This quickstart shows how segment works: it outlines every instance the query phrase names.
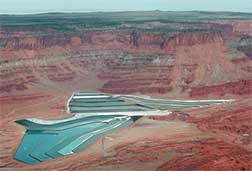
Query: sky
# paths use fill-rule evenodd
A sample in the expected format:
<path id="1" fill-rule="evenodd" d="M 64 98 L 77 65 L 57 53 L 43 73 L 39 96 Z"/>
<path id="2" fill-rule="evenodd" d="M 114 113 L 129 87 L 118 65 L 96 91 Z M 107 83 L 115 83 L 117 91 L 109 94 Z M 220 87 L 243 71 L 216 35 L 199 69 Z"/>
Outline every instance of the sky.
<path id="1" fill-rule="evenodd" d="M 252 0 L 0 0 L 0 14 L 24 14 L 33 13 L 56 12 L 82 12 L 105 11 L 131 11 L 152 10 L 175 11 L 189 11 L 193 10 L 208 11 L 224 11 L 247 12 L 252 12 Z"/>

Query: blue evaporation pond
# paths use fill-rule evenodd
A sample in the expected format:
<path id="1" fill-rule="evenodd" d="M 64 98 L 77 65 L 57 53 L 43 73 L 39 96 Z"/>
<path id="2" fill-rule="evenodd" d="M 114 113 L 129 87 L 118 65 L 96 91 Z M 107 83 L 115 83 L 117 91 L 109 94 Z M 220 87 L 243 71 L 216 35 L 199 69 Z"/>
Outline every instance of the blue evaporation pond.
<path id="1" fill-rule="evenodd" d="M 21 120 L 16 122 L 27 127 L 27 130 L 23 138 L 21 143 L 16 152 L 14 159 L 30 164 L 34 164 L 48 160 L 58 157 L 70 154 L 84 150 L 100 138 L 105 135 L 114 131 L 127 127 L 135 121 L 138 117 L 134 117 L 115 115 L 109 115 L 107 116 L 88 116 L 84 118 L 68 121 L 62 123 L 58 123 L 50 126 L 27 122 L 27 120 Z"/>
<path id="2" fill-rule="evenodd" d="M 100 94 L 96 94 L 91 96 L 87 96 L 84 94 L 74 94 L 72 98 L 70 100 L 68 104 L 70 114 L 71 113 L 83 113 L 81 114 L 88 113 L 99 113 L 110 112 L 108 113 L 115 112 L 113 113 L 120 112 L 128 112 L 135 111 L 133 112 L 140 111 L 148 111 L 154 108 L 152 108 L 145 105 L 140 104 L 132 103 L 131 104 L 122 99 L 115 97 L 102 95 Z"/>

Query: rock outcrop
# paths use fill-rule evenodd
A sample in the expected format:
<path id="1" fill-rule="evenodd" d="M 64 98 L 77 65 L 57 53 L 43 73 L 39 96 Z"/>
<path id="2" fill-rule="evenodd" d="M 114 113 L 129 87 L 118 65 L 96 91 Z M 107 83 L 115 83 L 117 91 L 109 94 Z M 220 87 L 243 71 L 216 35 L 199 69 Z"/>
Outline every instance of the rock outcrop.
<path id="1" fill-rule="evenodd" d="M 178 46 L 190 46 L 198 44 L 215 43 L 223 42 L 223 38 L 221 34 L 217 32 L 205 33 L 181 33 L 173 36 L 160 33 L 142 33 L 132 30 L 134 31 L 88 31 L 79 33 L 65 34 L 56 34 L 29 36 L 16 36 L 8 38 L 3 39 L 2 37 L 0 40 L 0 44 L 4 44 L 4 48 L 0 49 L 1 58 L 9 57 L 13 57 L 17 53 L 21 51 L 37 51 L 49 48 L 57 47 L 68 48 L 67 50 L 73 53 L 76 51 L 89 48 L 117 49 L 120 48 L 128 49 L 133 47 L 141 49 L 142 48 L 149 47 L 150 49 L 155 48 L 162 53 L 174 50 Z M 41 54 L 34 52 L 32 56 L 34 57 L 39 56 L 48 56 L 51 54 Z M 21 57 L 25 58 L 26 56 L 19 55 L 19 59 Z"/>
<path id="2" fill-rule="evenodd" d="M 222 96 L 226 94 L 231 94 L 244 95 L 248 95 L 252 94 L 252 80 L 238 80 L 240 81 L 226 83 L 224 84 L 213 86 L 209 86 L 193 87 L 190 95 L 193 97 L 206 95 L 213 94 L 218 96 Z"/>
<path id="3" fill-rule="evenodd" d="M 197 98 L 207 94 L 202 92 L 214 93 L 219 96 L 216 89 L 203 88 L 206 84 L 213 85 L 220 84 L 224 84 L 233 80 L 242 79 L 247 80 L 251 74 L 247 69 L 252 61 L 236 62 L 224 56 L 227 50 L 224 40 L 223 34 L 219 32 L 199 33 L 181 33 L 174 35 L 168 35 L 161 33 L 144 33 L 128 30 L 130 31 L 89 31 L 78 33 L 61 34 L 40 36 L 15 36 L 3 40 L 7 42 L 6 47 L 0 50 L 1 59 L 4 67 L 1 68 L 1 80 L 0 93 L 13 93 L 21 91 L 28 91 L 35 88 L 41 84 L 52 85 L 66 87 L 70 82 L 86 80 L 92 77 L 104 82 L 102 86 L 94 86 L 100 91 L 111 93 L 127 93 L 158 94 L 171 95 L 174 93 L 179 93 L 183 96 L 189 96 Z M 226 90 L 221 94 L 237 94 L 237 91 L 231 91 L 232 86 L 225 86 Z M 96 84 L 95 80 L 89 84 Z"/>

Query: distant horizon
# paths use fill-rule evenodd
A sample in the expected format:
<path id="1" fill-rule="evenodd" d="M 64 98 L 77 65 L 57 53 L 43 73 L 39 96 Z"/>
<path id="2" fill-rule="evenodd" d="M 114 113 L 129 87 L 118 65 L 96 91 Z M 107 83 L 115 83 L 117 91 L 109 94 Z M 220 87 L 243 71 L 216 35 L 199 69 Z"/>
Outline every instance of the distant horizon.
<path id="1" fill-rule="evenodd" d="M 74 13 L 97 12 L 104 12 L 143 11 L 153 11 L 157 10 L 164 11 L 175 11 L 179 12 L 184 11 L 198 11 L 221 12 L 233 12 L 248 13 L 252 13 L 252 0 L 203 0 L 188 0 L 184 1 L 180 0 L 137 0 L 139 1 L 133 0 L 91 0 L 93 1 L 85 0 L 42 0 L 0 0 L 0 14 L 15 14 L 19 15 L 26 14 L 49 13 Z"/>
<path id="2" fill-rule="evenodd" d="M 69 14 L 86 13 L 112 13 L 129 12 L 150 12 L 154 11 L 167 12 L 202 12 L 219 13 L 243 13 L 252 14 L 252 12 L 236 11 L 218 11 L 200 10 L 165 10 L 161 10 L 157 9 L 155 10 L 108 10 L 110 11 L 104 10 L 95 10 L 77 11 L 47 11 L 29 12 L 11 13 L 1 13 L 0 11 L 0 15 L 31 15 L 48 14 Z"/>

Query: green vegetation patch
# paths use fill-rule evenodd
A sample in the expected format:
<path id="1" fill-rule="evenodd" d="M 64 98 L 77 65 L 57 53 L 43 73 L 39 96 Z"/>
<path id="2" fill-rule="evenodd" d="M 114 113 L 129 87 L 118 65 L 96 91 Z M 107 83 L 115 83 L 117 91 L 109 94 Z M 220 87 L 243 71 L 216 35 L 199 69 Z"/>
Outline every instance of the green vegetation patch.
<path id="1" fill-rule="evenodd" d="M 81 29 L 98 28 L 103 28 L 116 29 L 123 24 L 140 24 L 150 22 L 170 23 L 174 24 L 187 25 L 198 25 L 205 24 L 209 21 L 220 20 L 251 20 L 252 14 L 250 13 L 217 12 L 208 12 L 194 11 L 190 12 L 148 11 L 141 12 L 106 12 L 84 13 L 53 13 L 25 15 L 0 15 L 0 26 L 5 29 L 13 29 L 17 30 L 28 29 L 36 31 L 37 30 L 48 30 L 64 32 L 75 32 Z M 174 32 L 174 30 L 153 29 L 154 31 L 167 33 Z M 180 32 L 210 31 L 208 30 L 187 29 L 189 30 L 183 30 Z"/>

